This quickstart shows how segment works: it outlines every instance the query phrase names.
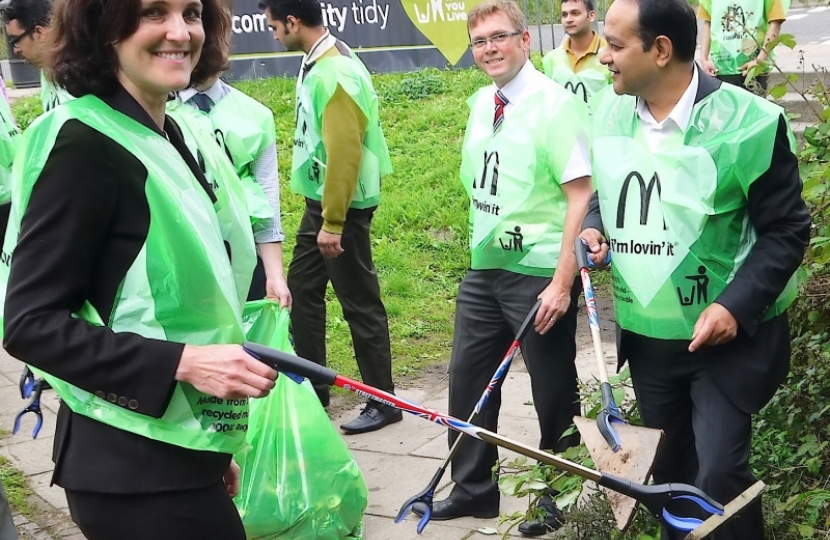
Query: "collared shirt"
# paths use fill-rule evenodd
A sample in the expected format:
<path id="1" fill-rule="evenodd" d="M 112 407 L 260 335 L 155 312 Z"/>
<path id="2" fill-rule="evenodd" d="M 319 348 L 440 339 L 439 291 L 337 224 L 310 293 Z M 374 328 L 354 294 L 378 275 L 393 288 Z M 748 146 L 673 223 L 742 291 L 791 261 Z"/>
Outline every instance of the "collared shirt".
<path id="1" fill-rule="evenodd" d="M 518 73 L 500 89 L 509 102 L 504 108 L 505 119 L 509 115 L 511 110 L 522 101 L 527 92 L 541 85 L 550 84 L 550 79 L 536 69 L 529 59 Z M 591 176 L 590 153 L 590 142 L 587 136 L 575 142 L 572 154 L 560 180 L 562 184 L 587 176 Z M 493 83 L 492 90 L 494 95 L 498 87 Z"/>
<path id="2" fill-rule="evenodd" d="M 641 98 L 637 97 L 637 114 L 645 137 L 650 149 L 654 151 L 672 134 L 678 131 L 685 133 L 688 128 L 698 88 L 699 81 L 697 69 L 693 69 L 693 76 L 689 85 L 670 113 L 662 122 L 658 122 L 651 113 L 645 101 Z"/>
<path id="3" fill-rule="evenodd" d="M 309 50 L 308 54 L 304 55 L 301 64 L 300 78 L 302 78 L 311 66 L 336 44 L 337 40 L 326 28 L 325 33 L 315 42 Z"/>
<path id="4" fill-rule="evenodd" d="M 599 54 L 600 50 L 608 44 L 596 31 L 592 31 L 593 37 L 591 42 L 587 50 L 582 55 L 578 56 L 574 53 L 570 47 L 570 37 L 566 36 L 561 45 L 567 53 L 573 72 L 577 73 L 583 69 L 590 58 Z"/>
<path id="5" fill-rule="evenodd" d="M 269 204 L 275 212 L 275 216 L 265 221 L 265 227 L 255 234 L 255 242 L 259 244 L 263 243 L 282 242 L 285 236 L 281 226 L 280 205 L 280 191 L 277 161 L 277 145 L 273 143 L 263 149 L 261 153 L 255 157 L 252 166 L 253 175 L 267 197 Z M 233 91 L 232 87 L 220 79 L 202 93 L 208 97 L 214 106 Z M 190 87 L 179 92 L 179 96 L 183 103 L 198 108 L 191 98 L 200 93 L 195 88 Z"/>

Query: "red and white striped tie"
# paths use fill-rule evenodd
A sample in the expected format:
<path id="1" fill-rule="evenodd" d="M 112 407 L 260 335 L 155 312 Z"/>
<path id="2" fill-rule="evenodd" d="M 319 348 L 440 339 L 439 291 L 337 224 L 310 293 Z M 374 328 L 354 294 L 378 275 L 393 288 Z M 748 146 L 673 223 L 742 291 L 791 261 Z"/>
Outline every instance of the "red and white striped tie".
<path id="1" fill-rule="evenodd" d="M 495 110 L 493 127 L 493 131 L 496 132 L 502 123 L 504 119 L 504 108 L 509 102 L 502 92 L 498 89 L 494 95 L 495 106 Z"/>

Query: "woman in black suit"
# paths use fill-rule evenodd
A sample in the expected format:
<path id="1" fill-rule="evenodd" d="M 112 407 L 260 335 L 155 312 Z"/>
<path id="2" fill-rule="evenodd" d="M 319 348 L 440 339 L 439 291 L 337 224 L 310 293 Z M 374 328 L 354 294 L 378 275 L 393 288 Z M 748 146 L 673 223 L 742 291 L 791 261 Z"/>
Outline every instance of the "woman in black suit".
<path id="1" fill-rule="evenodd" d="M 16 245 L 4 245 L 3 264 L 13 252 L 5 306 L 5 346 L 9 353 L 43 372 L 62 397 L 54 448 L 54 482 L 65 489 L 72 517 L 89 539 L 245 539 L 243 527 L 231 499 L 239 485 L 231 454 L 246 426 L 247 398 L 267 395 L 277 374 L 242 350 L 241 310 L 248 284 L 243 282 L 254 262 L 246 211 L 230 195 L 215 194 L 186 148 L 178 127 L 164 112 L 169 93 L 201 82 L 219 67 L 230 21 L 218 0 L 68 0 L 54 4 L 51 75 L 55 83 L 79 98 L 43 115 L 26 133 L 26 166 L 14 178 L 23 187 L 14 199 L 9 228 L 20 227 Z"/>

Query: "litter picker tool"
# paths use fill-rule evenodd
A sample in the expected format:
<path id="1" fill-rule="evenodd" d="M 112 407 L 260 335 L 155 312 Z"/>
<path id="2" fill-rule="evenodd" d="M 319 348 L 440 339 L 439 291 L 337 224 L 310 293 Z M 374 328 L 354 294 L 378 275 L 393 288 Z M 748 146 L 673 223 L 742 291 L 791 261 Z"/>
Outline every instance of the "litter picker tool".
<path id="1" fill-rule="evenodd" d="M 664 484 L 647 486 L 622 478 L 591 469 L 497 434 L 450 416 L 408 401 L 386 392 L 338 374 L 334 371 L 305 359 L 278 350 L 247 342 L 244 347 L 252 356 L 282 372 L 306 377 L 317 382 L 337 386 L 392 407 L 402 410 L 467 435 L 513 451 L 594 482 L 599 485 L 633 498 L 640 502 L 657 520 L 680 531 L 692 531 L 703 522 L 699 519 L 674 515 L 665 507 L 673 501 L 687 500 L 696 504 L 707 514 L 723 514 L 724 507 L 693 486 L 682 484 Z"/>
<path id="2" fill-rule="evenodd" d="M 629 424 L 625 419 L 615 401 L 608 378 L 601 338 L 597 305 L 588 267 L 593 266 L 587 255 L 586 245 L 577 237 L 574 248 L 585 295 L 585 305 L 598 369 L 602 403 L 596 421 L 583 417 L 575 417 L 574 421 L 598 470 L 624 478 L 638 484 L 645 484 L 648 479 L 663 436 L 662 431 Z M 619 529 L 624 530 L 629 526 L 636 512 L 637 501 L 616 491 L 608 491 L 607 495 Z M 610 255 L 605 264 L 610 261 Z"/>
<path id="3" fill-rule="evenodd" d="M 426 487 L 420 492 L 407 500 L 402 506 L 395 520 L 399 524 L 407 515 L 416 503 L 422 503 L 426 506 L 424 513 L 417 526 L 416 530 L 419 535 L 430 521 L 433 507 L 433 498 L 439 483 L 456 452 L 464 437 L 462 432 L 455 440 L 447 456 Z M 468 418 L 467 422 L 471 424 L 481 411 L 487 402 L 491 393 L 506 373 L 527 332 L 532 325 L 537 312 L 542 302 L 538 299 L 527 315 L 508 350 Z"/>

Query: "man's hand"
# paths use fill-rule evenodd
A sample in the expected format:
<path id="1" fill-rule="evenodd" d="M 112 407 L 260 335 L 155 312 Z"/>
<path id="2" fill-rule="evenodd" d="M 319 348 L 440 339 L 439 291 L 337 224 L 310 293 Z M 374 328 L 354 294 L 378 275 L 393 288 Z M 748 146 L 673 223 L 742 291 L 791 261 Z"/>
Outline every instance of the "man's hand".
<path id="1" fill-rule="evenodd" d="M 732 314 L 723 306 L 717 303 L 712 303 L 700 315 L 695 325 L 691 343 L 689 347 L 689 352 L 694 352 L 704 346 L 708 346 L 721 345 L 729 342 L 736 337 L 738 328 L 738 323 Z"/>
<path id="2" fill-rule="evenodd" d="M 211 345 L 205 346 L 185 345 L 175 376 L 175 380 L 189 383 L 201 392 L 224 399 L 241 399 L 249 397 L 261 398 L 266 396 L 274 386 L 278 374 L 275 370 L 250 356 L 240 345 Z"/>
<path id="3" fill-rule="evenodd" d="M 238 496 L 240 485 L 240 476 L 241 470 L 238 464 L 232 458 L 228 469 L 224 475 L 223 478 L 227 491 L 231 498 Z"/>
<path id="4" fill-rule="evenodd" d="M 284 277 L 281 275 L 273 279 L 266 276 L 266 297 L 270 299 L 279 301 L 280 307 L 281 309 L 286 308 L 291 309 L 292 305 L 292 297 L 286 281 Z"/>
<path id="5" fill-rule="evenodd" d="M 712 76 L 717 76 L 718 71 L 714 64 L 710 59 L 707 58 L 700 61 L 704 72 Z"/>
<path id="6" fill-rule="evenodd" d="M 339 234 L 331 233 L 321 229 L 318 234 L 317 241 L 319 249 L 325 258 L 335 258 L 345 251 L 341 248 L 341 235 Z"/>
<path id="7" fill-rule="evenodd" d="M 581 232 L 579 236 L 587 245 L 588 249 L 588 255 L 597 270 L 602 270 L 607 266 L 604 262 L 608 256 L 609 248 L 606 239 L 599 230 L 592 228 L 588 228 Z"/>
<path id="8" fill-rule="evenodd" d="M 570 303 L 570 289 L 552 281 L 538 296 L 542 301 L 534 321 L 534 328 L 539 334 L 543 335 L 549 331 L 557 321 L 566 313 Z"/>

